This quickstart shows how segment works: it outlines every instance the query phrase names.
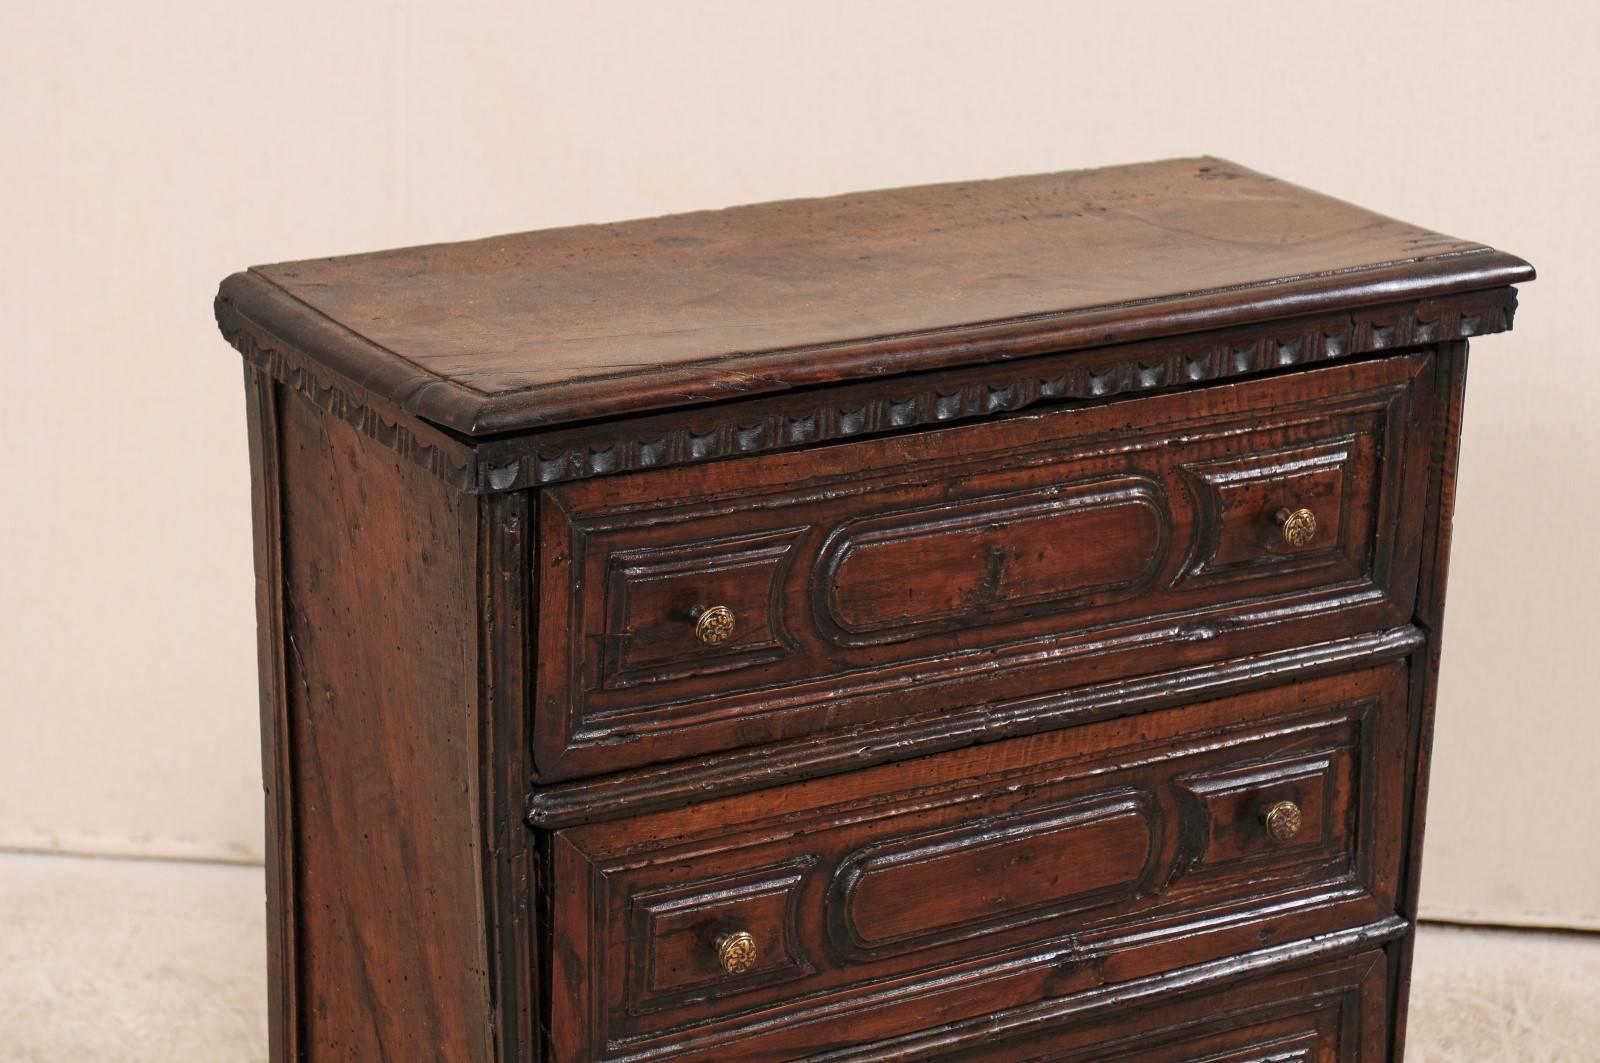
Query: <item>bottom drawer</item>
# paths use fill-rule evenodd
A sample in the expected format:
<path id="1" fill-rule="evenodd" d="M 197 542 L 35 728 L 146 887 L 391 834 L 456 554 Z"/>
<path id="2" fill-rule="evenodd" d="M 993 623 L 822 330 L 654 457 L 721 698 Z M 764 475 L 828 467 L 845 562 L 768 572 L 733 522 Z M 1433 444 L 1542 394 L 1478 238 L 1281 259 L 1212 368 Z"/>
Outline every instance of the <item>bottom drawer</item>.
<path id="1" fill-rule="evenodd" d="M 842 1054 L 833 1058 L 859 1061 L 919 1060 L 980 1061 L 987 1063 L 1267 1063 L 1334 1063 L 1384 1060 L 1387 1050 L 1387 961 L 1383 952 L 1367 952 L 1341 961 L 1265 977 L 1226 990 L 1188 997 L 1155 1007 L 1138 1006 L 1101 1020 L 1074 1014 L 1045 1029 L 1007 1034 L 1003 1020 L 980 1031 L 948 1030 L 905 1040 L 903 1044 Z M 1019 1021 L 1024 1028 L 1041 1025 Z"/>
<path id="2" fill-rule="evenodd" d="M 575 827 L 553 836 L 549 896 L 553 925 L 551 1041 L 558 1059 L 788 1059 L 882 1040 L 1077 995 L 1394 916 L 1406 754 L 1407 668 L 1399 663 L 1263 691 L 1006 741 L 628 819 Z"/>

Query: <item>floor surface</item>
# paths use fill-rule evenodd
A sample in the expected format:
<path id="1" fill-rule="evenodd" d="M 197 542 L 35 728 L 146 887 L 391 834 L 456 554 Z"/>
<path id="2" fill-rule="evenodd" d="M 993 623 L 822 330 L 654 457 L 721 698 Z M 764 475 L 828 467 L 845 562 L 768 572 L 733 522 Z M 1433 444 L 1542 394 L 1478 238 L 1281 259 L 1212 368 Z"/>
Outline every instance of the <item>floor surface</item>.
<path id="1" fill-rule="evenodd" d="M 0 1060 L 33 1063 L 68 1061 L 253 1061 L 266 1059 L 263 882 L 261 868 L 30 855 L 0 854 Z M 1600 1061 L 1600 936 L 1428 927 L 1420 937 L 1412 998 L 1410 1063 Z"/>

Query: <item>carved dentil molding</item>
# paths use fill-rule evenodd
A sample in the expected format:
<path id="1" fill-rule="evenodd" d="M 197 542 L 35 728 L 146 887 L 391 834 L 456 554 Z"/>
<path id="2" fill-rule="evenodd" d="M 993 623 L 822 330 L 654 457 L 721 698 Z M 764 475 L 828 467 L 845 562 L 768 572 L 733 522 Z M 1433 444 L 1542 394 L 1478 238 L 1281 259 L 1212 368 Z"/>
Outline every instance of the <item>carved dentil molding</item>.
<path id="1" fill-rule="evenodd" d="M 233 322 L 219 313 L 225 339 L 250 363 L 331 416 L 337 417 L 401 456 L 421 466 L 449 484 L 470 491 L 476 490 L 476 462 L 468 449 L 456 454 L 441 441 L 425 440 L 403 417 L 382 411 L 355 390 L 306 364 L 246 327 Z"/>
<path id="2" fill-rule="evenodd" d="M 234 318 L 223 334 L 249 361 L 310 401 L 456 486 L 474 493 L 497 493 L 609 475 L 755 454 L 1007 414 L 1048 402 L 1101 399 L 1323 363 L 1357 355 L 1468 338 L 1510 330 L 1516 305 L 1516 289 L 1507 287 L 1355 311 L 1278 320 L 1265 325 L 990 363 L 978 367 L 839 385 L 801 394 L 760 397 L 477 443 L 445 436 L 440 430 L 378 410 L 354 388 L 281 349 Z"/>

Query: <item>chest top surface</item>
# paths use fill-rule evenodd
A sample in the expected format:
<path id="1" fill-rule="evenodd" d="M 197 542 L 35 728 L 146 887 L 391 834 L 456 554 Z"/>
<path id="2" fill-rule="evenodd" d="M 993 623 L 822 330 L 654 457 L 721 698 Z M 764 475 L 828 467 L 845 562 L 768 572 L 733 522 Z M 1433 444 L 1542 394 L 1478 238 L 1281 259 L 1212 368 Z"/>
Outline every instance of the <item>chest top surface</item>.
<path id="1" fill-rule="evenodd" d="M 239 313 L 347 381 L 426 421 L 470 437 L 910 372 L 948 368 L 1043 350 L 1059 351 L 1495 287 L 1532 279 L 1532 267 L 1513 256 L 1386 217 L 1221 160 L 1194 158 L 1100 169 L 849 194 L 256 267 L 225 280 L 218 301 L 219 321 Z"/>

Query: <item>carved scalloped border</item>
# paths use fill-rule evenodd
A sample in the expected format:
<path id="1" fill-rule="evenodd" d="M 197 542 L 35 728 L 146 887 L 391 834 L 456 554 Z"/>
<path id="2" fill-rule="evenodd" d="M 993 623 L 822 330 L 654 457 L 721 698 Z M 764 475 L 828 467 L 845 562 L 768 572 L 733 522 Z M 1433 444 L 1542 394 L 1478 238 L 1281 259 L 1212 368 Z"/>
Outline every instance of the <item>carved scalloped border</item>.
<path id="1" fill-rule="evenodd" d="M 1501 332 L 1511 329 L 1517 300 L 1515 288 L 1506 287 L 1355 311 L 1277 320 L 1264 325 L 986 364 L 966 369 L 838 385 L 802 394 L 770 396 L 476 443 L 454 440 L 423 422 L 411 422 L 267 342 L 235 318 L 223 328 L 224 337 L 253 364 L 320 407 L 455 486 L 474 493 L 498 493 L 621 473 L 762 453 L 1005 414 L 1050 401 L 1098 399 L 1325 362 L 1357 355 Z"/>
<path id="2" fill-rule="evenodd" d="M 317 408 L 344 421 L 406 459 L 424 467 L 445 482 L 469 492 L 477 492 L 477 464 L 467 448 L 459 448 L 459 458 L 443 440 L 426 440 L 398 414 L 386 414 L 368 399 L 359 397 L 349 386 L 327 378 L 276 347 L 267 345 L 253 330 L 238 324 L 222 325 L 222 335 L 251 364 L 313 403 Z M 219 312 L 219 322 L 227 319 Z"/>
<path id="3" fill-rule="evenodd" d="M 1258 327 L 1046 356 L 924 376 L 849 385 L 805 396 L 778 397 L 549 433 L 489 444 L 481 451 L 482 491 L 506 491 L 621 473 L 766 452 L 1008 413 L 1047 401 L 1103 398 L 1318 363 L 1358 355 L 1510 330 L 1516 304 L 1516 290 L 1509 287 L 1340 314 L 1281 320 Z"/>

